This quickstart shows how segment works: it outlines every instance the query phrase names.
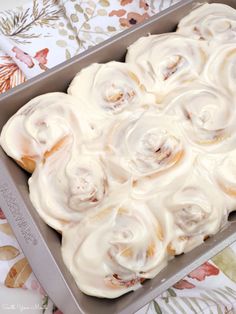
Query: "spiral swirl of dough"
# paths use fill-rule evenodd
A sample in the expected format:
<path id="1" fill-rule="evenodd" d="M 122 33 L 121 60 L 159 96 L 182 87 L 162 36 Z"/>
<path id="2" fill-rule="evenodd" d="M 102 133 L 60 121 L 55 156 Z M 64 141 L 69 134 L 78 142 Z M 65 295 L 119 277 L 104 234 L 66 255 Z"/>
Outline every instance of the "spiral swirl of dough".
<path id="1" fill-rule="evenodd" d="M 88 121 L 78 109 L 78 103 L 73 97 L 63 93 L 51 93 L 37 97 L 33 99 L 19 110 L 6 124 L 3 128 L 1 134 L 1 145 L 8 155 L 17 161 L 23 168 L 32 173 L 39 162 L 45 159 L 63 146 L 70 136 L 76 141 L 80 141 L 83 134 L 88 138 L 93 137 L 93 131 Z"/>
<path id="2" fill-rule="evenodd" d="M 224 42 L 233 41 L 236 39 L 236 11 L 229 6 L 224 4 L 215 3 L 213 4 L 205 4 L 194 10 L 188 15 L 179 22 L 177 33 L 200 40 L 205 40 L 210 41 L 214 46 Z"/>
<path id="3" fill-rule="evenodd" d="M 82 154 L 78 148 L 72 147 L 72 142 L 67 142 L 67 144 L 50 157 L 44 162 L 39 164 L 29 181 L 30 197 L 33 204 L 37 211 L 47 224 L 59 231 L 63 229 L 65 225 L 71 222 L 80 221 L 90 210 L 95 210 L 108 192 L 108 182 L 102 165 L 98 157 Z"/>
<path id="4" fill-rule="evenodd" d="M 151 212 L 146 204 L 129 199 L 126 195 L 121 195 L 124 197 L 117 199 L 107 200 L 101 207 L 99 212 L 94 215 L 90 215 L 78 225 L 70 226 L 63 231 L 62 254 L 65 263 L 70 270 L 81 290 L 90 295 L 109 298 L 115 298 L 123 294 L 138 288 L 144 279 L 154 277 L 156 273 L 166 265 L 166 242 L 160 225 Z"/>
<path id="5" fill-rule="evenodd" d="M 212 152 L 221 152 L 230 150 L 235 139 L 235 109 L 232 105 L 232 98 L 228 95 L 215 88 L 201 84 L 194 84 L 186 91 L 175 97 L 169 105 L 167 112 L 170 114 L 177 115 L 181 122 L 182 127 L 187 137 L 192 143 L 197 144 L 198 148 Z"/>
<path id="6" fill-rule="evenodd" d="M 161 103 L 170 92 L 181 87 L 186 86 L 192 81 L 197 79 L 201 73 L 208 56 L 207 51 L 202 43 L 171 32 L 170 34 L 158 35 L 151 35 L 147 37 L 143 37 L 138 40 L 128 48 L 128 52 L 126 58 L 126 62 L 130 64 L 137 64 L 153 78 L 154 83 L 152 88 L 156 95 L 156 102 Z"/>

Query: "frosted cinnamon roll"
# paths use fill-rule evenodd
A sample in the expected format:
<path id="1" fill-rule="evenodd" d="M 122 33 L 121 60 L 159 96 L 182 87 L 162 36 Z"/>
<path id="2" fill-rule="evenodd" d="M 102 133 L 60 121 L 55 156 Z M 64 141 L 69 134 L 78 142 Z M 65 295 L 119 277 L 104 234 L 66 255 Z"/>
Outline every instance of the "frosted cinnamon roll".
<path id="1" fill-rule="evenodd" d="M 155 114 L 156 113 L 148 112 L 139 117 L 135 117 L 119 122 L 113 126 L 108 139 L 104 155 L 104 163 L 105 161 L 109 172 L 116 176 L 116 174 L 113 169 L 119 169 L 119 174 L 123 174 L 125 179 L 125 172 L 128 180 L 130 177 L 134 188 L 138 188 L 139 180 L 146 179 L 150 181 L 147 184 L 181 163 L 187 154 L 187 150 L 183 141 L 181 132 L 174 118 Z M 162 178 L 163 182 L 166 180 Z"/>
<path id="2" fill-rule="evenodd" d="M 181 20 L 178 27 L 177 33 L 200 40 L 204 40 L 211 41 L 211 43 L 218 44 L 223 43 L 229 41 L 234 41 L 236 38 L 236 11 L 231 7 L 224 4 L 215 3 L 213 4 L 205 4 L 201 6 L 193 11 L 188 15 Z"/>
<path id="3" fill-rule="evenodd" d="M 227 220 L 228 205 L 226 200 L 214 182 L 208 176 L 207 171 L 196 164 L 192 170 L 181 183 L 177 179 L 173 183 L 172 188 L 157 197 L 156 211 L 162 209 L 162 211 L 168 211 L 171 217 L 168 222 L 173 224 L 173 238 L 171 242 L 168 246 L 168 250 L 169 254 L 174 255 L 180 254 L 191 250 L 202 243 L 206 238 L 218 232 L 226 224 Z"/>
<path id="4" fill-rule="evenodd" d="M 39 163 L 37 167 L 29 181 L 30 198 L 36 210 L 46 223 L 55 229 L 61 231 L 65 225 L 71 222 L 80 221 L 90 211 L 94 211 L 102 201 L 108 192 L 108 181 L 103 166 L 98 157 L 82 153 L 77 147 L 73 147 L 71 142 L 66 145 L 48 158 L 43 162 Z"/>
<path id="5" fill-rule="evenodd" d="M 202 71 L 208 56 L 204 45 L 199 42 L 174 33 L 159 35 L 151 35 L 146 37 L 142 37 L 128 48 L 128 52 L 126 58 L 126 62 L 130 64 L 137 64 L 154 79 L 153 90 L 156 94 L 156 102 L 161 103 L 167 95 L 174 90 L 186 86 L 192 81 L 197 79 Z"/>
<path id="6" fill-rule="evenodd" d="M 81 140 L 83 133 L 88 138 L 92 137 L 93 131 L 88 122 L 78 108 L 78 101 L 71 96 L 63 93 L 50 93 L 34 98 L 19 110 L 16 114 L 12 116 L 3 128 L 1 134 L 0 142 L 2 147 L 9 156 L 16 160 L 19 165 L 29 172 L 32 173 L 38 163 L 54 153 L 63 146 L 66 142 L 72 138 L 77 142 Z"/>
<path id="7" fill-rule="evenodd" d="M 105 122 L 110 119 L 114 120 L 122 113 L 130 113 L 142 107 L 151 103 L 155 100 L 154 96 L 148 92 L 148 86 L 151 80 L 146 73 L 140 71 L 138 66 L 113 61 L 105 64 L 93 64 L 79 72 L 72 82 L 68 90 L 68 93 L 76 97 L 81 97 L 84 101 L 85 110 L 89 112 L 90 117 L 94 117 L 95 121 L 103 123 L 103 128 Z"/>
<path id="8" fill-rule="evenodd" d="M 208 150 L 212 152 L 221 152 L 230 150 L 235 139 L 235 109 L 232 105 L 233 99 L 228 95 L 215 88 L 205 85 L 198 84 L 196 85 L 190 85 L 190 88 L 185 92 L 181 93 L 170 102 L 167 112 L 178 116 L 186 137 L 199 148 L 204 150 Z"/>
<path id="9" fill-rule="evenodd" d="M 152 278 L 166 265 L 167 259 L 165 236 L 162 234 L 162 230 L 160 225 L 145 203 L 135 201 L 128 198 L 121 192 L 122 197 L 118 199 L 116 197 L 111 200 L 107 200 L 96 214 L 87 216 L 80 224 L 71 225 L 63 231 L 62 246 L 62 255 L 65 263 L 72 274 L 79 288 L 84 292 L 89 295 L 108 298 L 115 298 L 130 291 L 137 289 L 146 278 Z"/>
<path id="10" fill-rule="evenodd" d="M 236 81 L 235 70 L 236 72 L 236 43 L 222 45 L 214 51 L 211 55 L 205 67 L 204 74 L 204 78 L 208 83 L 221 89 L 226 93 L 230 94 L 235 97 L 236 93 L 235 87 Z"/>

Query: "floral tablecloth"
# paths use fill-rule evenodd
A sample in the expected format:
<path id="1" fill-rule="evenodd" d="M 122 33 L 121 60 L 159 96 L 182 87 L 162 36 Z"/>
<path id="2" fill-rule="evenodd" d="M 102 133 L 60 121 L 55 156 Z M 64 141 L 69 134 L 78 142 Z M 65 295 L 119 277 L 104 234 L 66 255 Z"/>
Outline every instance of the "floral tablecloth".
<path id="1" fill-rule="evenodd" d="M 0 13 L 0 94 L 68 59 L 96 44 L 148 18 L 152 15 L 174 4 L 180 0 L 60 0 L 33 0 L 27 5 L 13 10 Z M 236 243 L 235 243 L 194 271 L 136 313 L 178 313 L 182 314 L 199 313 L 236 313 Z M 11 289 L 18 288 L 34 291 L 39 297 L 39 304 L 35 304 L 35 309 L 39 313 L 60 313 L 47 296 L 34 275 L 16 240 L 12 231 L 4 215 L 4 207 L 0 211 L 0 313 L 9 313 L 9 310 L 16 310 L 16 313 L 33 313 L 32 307 L 28 307 L 18 303 L 14 305 L 14 299 L 9 305 L 1 297 L 1 289 L 5 286 Z"/>

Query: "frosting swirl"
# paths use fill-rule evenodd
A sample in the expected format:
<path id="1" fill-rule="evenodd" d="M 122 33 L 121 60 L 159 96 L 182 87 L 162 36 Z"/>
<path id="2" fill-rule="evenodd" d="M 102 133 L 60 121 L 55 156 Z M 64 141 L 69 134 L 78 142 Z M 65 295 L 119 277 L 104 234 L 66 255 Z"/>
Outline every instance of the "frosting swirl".
<path id="1" fill-rule="evenodd" d="M 84 101 L 84 110 L 88 112 L 89 116 L 94 118 L 95 123 L 103 126 L 110 121 L 114 121 L 119 116 L 123 114 L 127 115 L 143 106 L 150 105 L 155 99 L 151 93 L 148 93 L 148 86 L 152 80 L 146 73 L 140 71 L 138 66 L 113 61 L 105 64 L 99 64 L 95 63 L 80 71 L 69 86 L 68 93 L 76 97 L 81 97 Z"/>
<path id="2" fill-rule="evenodd" d="M 188 15 L 181 20 L 178 26 L 177 33 L 200 40 L 205 40 L 209 41 L 214 45 L 230 41 L 234 41 L 236 37 L 236 12 L 230 6 L 223 4 L 216 3 L 210 4 L 207 3 L 194 10 Z"/>
<path id="3" fill-rule="evenodd" d="M 211 152 L 221 152 L 230 150 L 232 146 L 232 143 L 235 139 L 235 109 L 232 105 L 232 98 L 219 90 L 206 85 L 196 84 L 190 87 L 187 91 L 181 93 L 170 102 L 167 112 L 170 114 L 177 115 L 187 138 L 192 142 L 197 145 L 197 147 L 203 150 L 208 150 Z"/>
<path id="4" fill-rule="evenodd" d="M 51 93 L 37 97 L 33 99 L 19 110 L 7 123 L 2 129 L 0 141 L 4 150 L 24 168 L 29 172 L 33 172 L 37 164 L 61 148 L 70 137 L 75 141 L 80 141 L 84 133 L 88 138 L 93 136 L 93 131 L 90 125 L 78 109 L 78 103 L 73 97 L 63 93 Z"/>
<path id="5" fill-rule="evenodd" d="M 227 211 L 228 205 L 226 199 L 217 186 L 208 176 L 207 172 L 205 170 L 200 164 L 196 163 L 195 166 L 189 174 L 185 176 L 185 180 L 181 183 L 174 181 L 171 192 L 167 192 L 157 196 L 160 200 L 157 200 L 156 210 L 160 208 L 167 210 L 171 216 L 175 231 L 173 234 L 173 239 L 168 248 L 169 252 L 174 255 L 189 251 L 204 241 L 208 237 L 216 233 L 226 224 L 227 218 Z"/>
<path id="6" fill-rule="evenodd" d="M 96 210 L 97 206 L 101 203 L 108 191 L 108 182 L 102 165 L 98 157 L 82 154 L 77 147 L 72 147 L 72 143 L 67 143 L 66 147 L 58 151 L 44 162 L 39 164 L 29 181 L 30 198 L 40 216 L 52 227 L 60 232 L 65 225 L 71 222 L 80 221 L 90 211 Z M 79 154 L 79 159 L 75 158 Z M 47 192 L 45 195 L 45 189 Z"/>
<path id="7" fill-rule="evenodd" d="M 129 291 L 135 290 L 145 278 L 151 278 L 166 264 L 165 239 L 161 227 L 145 203 L 141 203 L 130 199 L 123 195 L 123 202 L 120 197 L 117 201 L 113 197 L 112 201 L 107 200 L 100 208 L 99 212 L 94 215 L 90 215 L 82 221 L 80 225 L 68 226 L 63 232 L 62 254 L 65 263 L 70 270 L 81 290 L 90 295 L 95 295 L 100 297 L 115 298 Z"/>
<path id="8" fill-rule="evenodd" d="M 202 43 L 171 32 L 170 34 L 158 35 L 151 35 L 147 37 L 142 37 L 128 48 L 128 52 L 126 58 L 126 62 L 132 64 L 134 63 L 138 65 L 153 78 L 154 82 L 152 89 L 156 94 L 156 101 L 158 104 L 163 102 L 166 96 L 176 89 L 187 85 L 198 78 L 202 71 L 205 63 L 208 57 L 205 47 Z"/>
<path id="9" fill-rule="evenodd" d="M 166 116 L 164 121 L 161 116 L 153 112 L 147 112 L 139 116 L 128 120 L 124 120 L 114 126 L 111 132 L 106 145 L 107 149 L 104 155 L 104 161 L 109 169 L 117 167 L 124 173 L 126 173 L 127 179 L 131 179 L 133 187 L 138 187 L 139 181 L 145 178 L 149 180 L 150 189 L 152 184 L 151 181 L 157 178 L 162 174 L 166 173 L 169 171 L 184 159 L 187 150 L 181 136 L 180 130 L 174 118 Z"/>

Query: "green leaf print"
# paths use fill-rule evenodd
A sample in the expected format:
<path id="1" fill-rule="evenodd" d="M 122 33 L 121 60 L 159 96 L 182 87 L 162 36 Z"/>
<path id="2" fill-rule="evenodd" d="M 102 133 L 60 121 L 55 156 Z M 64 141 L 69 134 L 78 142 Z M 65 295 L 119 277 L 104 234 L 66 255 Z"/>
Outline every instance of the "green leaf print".
<path id="1" fill-rule="evenodd" d="M 219 269 L 230 279 L 234 282 L 236 282 L 236 253 L 229 247 L 214 257 L 213 256 L 212 260 Z"/>
<path id="2" fill-rule="evenodd" d="M 154 307 L 154 308 L 157 314 L 162 314 L 161 308 L 160 307 L 156 301 L 155 300 L 153 301 Z"/>
<path id="3" fill-rule="evenodd" d="M 47 309 L 49 300 L 48 296 L 44 296 L 42 304 L 42 310 L 43 308 L 42 314 L 46 314 L 45 313 Z"/>
<path id="4" fill-rule="evenodd" d="M 177 296 L 174 290 L 170 288 L 167 290 L 170 296 L 172 297 L 176 297 Z"/>

